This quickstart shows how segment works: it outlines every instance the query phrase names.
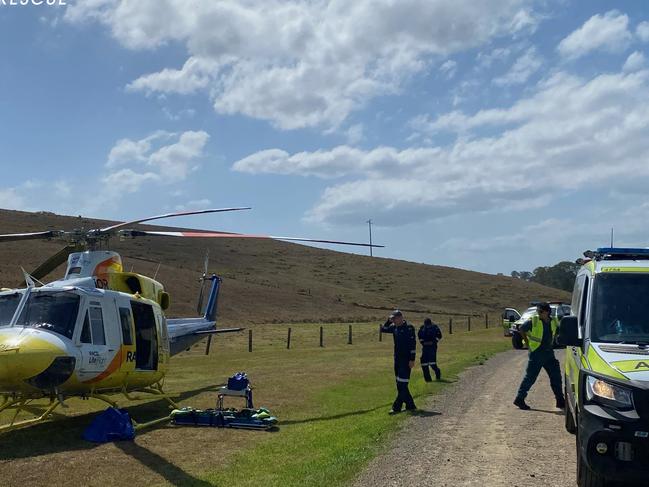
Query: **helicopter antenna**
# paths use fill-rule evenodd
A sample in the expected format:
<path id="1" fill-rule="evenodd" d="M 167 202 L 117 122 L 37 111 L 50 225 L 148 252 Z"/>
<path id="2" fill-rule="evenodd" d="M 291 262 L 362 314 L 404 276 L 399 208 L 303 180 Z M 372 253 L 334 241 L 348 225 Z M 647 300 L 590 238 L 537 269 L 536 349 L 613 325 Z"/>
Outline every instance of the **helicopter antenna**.
<path id="1" fill-rule="evenodd" d="M 25 283 L 27 284 L 27 287 L 31 288 L 35 287 L 35 281 L 39 283 L 42 287 L 43 283 L 34 278 L 21 266 L 21 269 L 23 273 Z"/>

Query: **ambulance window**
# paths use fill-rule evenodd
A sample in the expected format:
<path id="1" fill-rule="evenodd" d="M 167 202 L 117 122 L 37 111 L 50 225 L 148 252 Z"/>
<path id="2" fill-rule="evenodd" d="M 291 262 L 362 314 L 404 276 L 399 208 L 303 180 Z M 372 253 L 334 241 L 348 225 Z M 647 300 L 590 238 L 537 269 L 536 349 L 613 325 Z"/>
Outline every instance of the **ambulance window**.
<path id="1" fill-rule="evenodd" d="M 576 279 L 573 291 L 571 303 L 571 307 L 573 311 L 573 313 L 577 314 L 579 310 L 579 304 L 585 278 L 585 275 L 581 275 Z"/>
<path id="2" fill-rule="evenodd" d="M 123 345 L 133 345 L 132 336 L 132 325 L 131 312 L 129 308 L 124 308 L 120 307 L 119 309 L 121 325 L 123 341 Z"/>
<path id="3" fill-rule="evenodd" d="M 105 337 L 103 319 L 102 311 L 101 307 L 90 306 L 89 311 L 90 321 L 92 333 L 92 341 L 94 345 L 106 345 Z"/>
<path id="4" fill-rule="evenodd" d="M 589 279 L 585 278 L 583 285 L 583 289 L 580 307 L 579 318 L 579 325 L 583 327 L 586 320 L 586 312 L 587 300 L 589 284 Z"/>

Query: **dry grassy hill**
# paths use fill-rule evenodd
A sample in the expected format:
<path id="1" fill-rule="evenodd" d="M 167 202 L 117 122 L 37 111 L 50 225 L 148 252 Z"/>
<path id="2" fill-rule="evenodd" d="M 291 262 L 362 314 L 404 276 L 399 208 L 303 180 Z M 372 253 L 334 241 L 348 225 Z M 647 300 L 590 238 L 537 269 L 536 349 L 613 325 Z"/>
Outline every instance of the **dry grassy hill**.
<path id="1" fill-rule="evenodd" d="M 498 313 L 506 306 L 524 308 L 531 299 L 569 299 L 569 293 L 503 276 L 497 276 L 447 267 L 351 254 L 282 242 L 219 239 L 139 238 L 123 242 L 113 239 L 110 247 L 122 255 L 125 269 L 152 276 L 161 262 L 157 277 L 172 295 L 169 316 L 187 316 L 195 314 L 198 283 L 206 248 L 210 250 L 210 271 L 221 275 L 224 280 L 219 306 L 220 321 L 227 325 L 272 322 L 380 320 L 387 314 L 387 309 L 398 307 L 409 312 L 410 317 L 450 315 L 466 315 L 483 316 L 485 312 Z M 29 271 L 63 246 L 62 242 L 50 241 L 0 243 L 0 285 L 9 287 L 17 285 L 21 277 L 20 265 Z M 30 232 L 52 229 L 99 228 L 113 222 L 50 214 L 0 210 L 0 234 Z M 49 276 L 51 280 L 62 275 L 65 270 L 63 265 Z M 148 229 L 164 229 L 160 226 L 141 226 Z"/>

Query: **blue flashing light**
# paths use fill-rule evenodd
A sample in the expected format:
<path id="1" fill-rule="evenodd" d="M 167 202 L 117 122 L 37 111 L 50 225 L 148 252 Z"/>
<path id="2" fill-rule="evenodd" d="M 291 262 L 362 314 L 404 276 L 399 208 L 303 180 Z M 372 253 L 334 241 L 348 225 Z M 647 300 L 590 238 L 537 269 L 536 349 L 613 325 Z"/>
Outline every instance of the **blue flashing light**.
<path id="1" fill-rule="evenodd" d="M 602 248 L 598 248 L 596 252 L 601 255 L 634 255 L 649 256 L 649 248 L 623 248 L 607 247 Z"/>

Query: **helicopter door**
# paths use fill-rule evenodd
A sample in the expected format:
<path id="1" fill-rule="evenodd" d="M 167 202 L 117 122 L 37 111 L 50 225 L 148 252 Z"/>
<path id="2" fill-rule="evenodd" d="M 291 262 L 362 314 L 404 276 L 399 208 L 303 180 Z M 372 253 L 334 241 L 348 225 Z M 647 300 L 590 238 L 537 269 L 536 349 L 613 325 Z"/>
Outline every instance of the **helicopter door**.
<path id="1" fill-rule="evenodd" d="M 136 363 L 135 368 L 139 370 L 157 370 L 158 366 L 158 336 L 155 317 L 152 306 L 148 304 L 136 301 L 131 301 L 131 306 L 133 314 L 135 328 L 136 356 Z"/>
<path id="2" fill-rule="evenodd" d="M 107 367 L 109 363 L 109 356 L 110 352 L 108 347 L 102 307 L 100 302 L 96 301 L 91 301 L 85 313 L 83 324 L 79 340 L 81 345 L 82 357 L 82 365 L 80 369 L 80 374 L 95 374 L 103 372 Z"/>

